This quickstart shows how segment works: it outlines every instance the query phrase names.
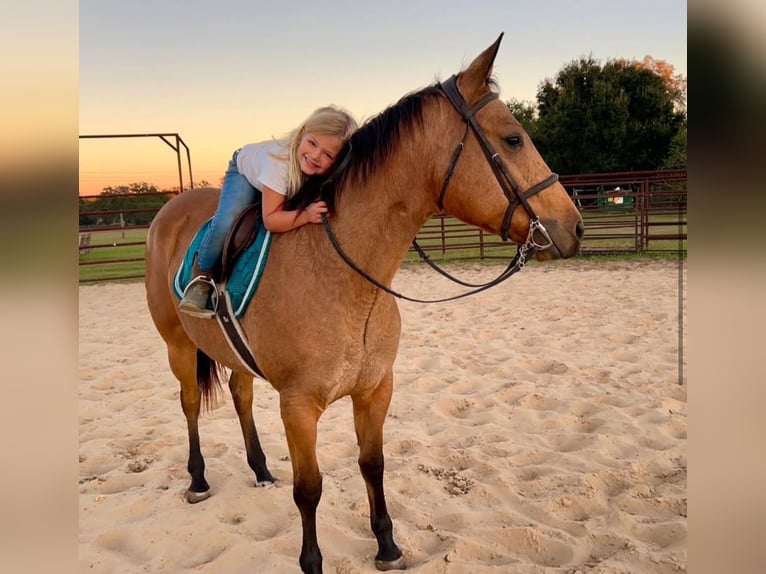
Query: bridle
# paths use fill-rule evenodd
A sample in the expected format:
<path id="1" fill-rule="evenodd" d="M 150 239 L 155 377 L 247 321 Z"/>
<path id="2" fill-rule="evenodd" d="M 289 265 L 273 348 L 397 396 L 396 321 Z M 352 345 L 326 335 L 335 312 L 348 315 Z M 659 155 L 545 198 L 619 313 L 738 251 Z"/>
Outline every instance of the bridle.
<path id="1" fill-rule="evenodd" d="M 506 242 L 509 238 L 509 230 L 513 212 L 522 205 L 531 220 L 525 241 L 518 246 L 517 253 L 504 271 L 494 279 L 482 284 L 467 283 L 454 277 L 442 269 L 428 257 L 423 249 L 413 240 L 413 246 L 423 260 L 439 273 L 458 284 L 473 288 L 469 291 L 455 296 L 432 300 L 422 300 L 405 296 L 391 289 L 372 277 L 356 265 L 341 247 L 329 224 L 326 214 L 322 214 L 322 221 L 327 234 L 334 248 L 345 262 L 354 270 L 372 284 L 397 298 L 420 303 L 432 303 L 450 301 L 471 295 L 487 289 L 504 281 L 524 267 L 528 259 L 538 252 L 550 248 L 554 242 L 527 200 L 550 186 L 558 180 L 558 175 L 554 173 L 525 191 L 521 192 L 502 159 L 489 142 L 475 118 L 476 112 L 499 96 L 496 92 L 490 92 L 469 108 L 456 86 L 457 77 L 454 75 L 438 86 L 467 124 L 463 137 L 453 153 L 442 184 L 438 201 L 439 210 L 443 210 L 446 193 L 456 165 L 462 153 L 470 129 L 476 137 L 500 186 L 509 202 L 501 227 L 501 239 Z M 538 232 L 545 240 L 544 244 L 537 243 L 534 236 Z"/>
<path id="2" fill-rule="evenodd" d="M 438 202 L 439 209 L 443 210 L 446 193 L 450 180 L 463 149 L 470 128 L 476 137 L 493 172 L 509 203 L 501 227 L 501 239 L 506 242 L 509 237 L 509 230 L 513 212 L 521 205 L 530 217 L 530 227 L 541 233 L 547 242 L 543 246 L 533 241 L 530 246 L 538 251 L 546 249 L 553 245 L 552 239 L 527 200 L 550 186 L 558 180 L 558 175 L 554 173 L 542 181 L 532 186 L 524 192 L 520 192 L 519 188 L 499 154 L 494 149 L 476 120 L 475 114 L 488 103 L 498 98 L 498 93 L 490 92 L 469 108 L 459 91 L 456 82 L 458 78 L 454 75 L 440 85 L 443 92 L 453 106 L 466 122 L 466 131 L 454 151 L 443 182 Z"/>

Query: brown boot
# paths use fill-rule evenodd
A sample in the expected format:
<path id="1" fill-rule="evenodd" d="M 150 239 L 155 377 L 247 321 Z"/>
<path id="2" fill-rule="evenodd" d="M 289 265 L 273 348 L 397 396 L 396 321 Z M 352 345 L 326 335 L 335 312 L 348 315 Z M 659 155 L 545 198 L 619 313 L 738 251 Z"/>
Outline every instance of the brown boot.
<path id="1" fill-rule="evenodd" d="M 205 308 L 211 292 L 215 285 L 212 279 L 210 272 L 204 272 L 199 269 L 195 261 L 193 268 L 193 278 L 185 289 L 183 297 L 179 305 L 179 310 L 187 315 L 199 318 L 209 319 L 215 317 L 215 311 Z"/>

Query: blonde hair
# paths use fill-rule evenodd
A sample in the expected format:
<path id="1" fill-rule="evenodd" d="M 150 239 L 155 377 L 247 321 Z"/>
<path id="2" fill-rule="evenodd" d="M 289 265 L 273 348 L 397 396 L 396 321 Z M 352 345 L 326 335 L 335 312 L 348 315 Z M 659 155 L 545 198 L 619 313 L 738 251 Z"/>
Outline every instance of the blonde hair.
<path id="1" fill-rule="evenodd" d="M 317 109 L 303 122 L 280 141 L 286 149 L 286 153 L 279 154 L 277 158 L 288 163 L 288 174 L 286 186 L 286 198 L 291 198 L 301 187 L 306 179 L 306 175 L 302 172 L 297 152 L 301 140 L 305 132 L 323 135 L 338 136 L 344 144 L 358 127 L 356 120 L 346 111 L 333 105 L 329 105 Z"/>

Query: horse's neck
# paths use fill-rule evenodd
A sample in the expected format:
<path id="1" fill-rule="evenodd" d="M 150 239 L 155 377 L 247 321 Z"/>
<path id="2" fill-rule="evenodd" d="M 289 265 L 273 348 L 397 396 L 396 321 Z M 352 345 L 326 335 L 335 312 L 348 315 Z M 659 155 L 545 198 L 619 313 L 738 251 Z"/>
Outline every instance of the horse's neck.
<path id="1" fill-rule="evenodd" d="M 428 173 L 414 158 L 424 156 L 403 150 L 392 157 L 389 164 L 377 170 L 362 183 L 350 184 L 342 193 L 336 214 L 331 221 L 340 243 L 357 264 L 375 273 L 379 280 L 390 281 L 401 263 L 415 235 L 430 215 L 433 205 Z"/>

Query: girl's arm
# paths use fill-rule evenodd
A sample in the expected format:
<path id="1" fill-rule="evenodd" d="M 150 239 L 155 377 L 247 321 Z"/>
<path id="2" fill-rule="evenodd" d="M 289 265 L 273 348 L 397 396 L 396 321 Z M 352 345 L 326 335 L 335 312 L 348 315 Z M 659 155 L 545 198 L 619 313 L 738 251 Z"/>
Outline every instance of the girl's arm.
<path id="1" fill-rule="evenodd" d="M 314 202 L 302 210 L 284 210 L 286 197 L 265 185 L 262 194 L 262 207 L 264 224 L 270 232 L 286 232 L 297 228 L 308 223 L 321 223 L 321 214 L 328 212 L 325 202 L 321 201 Z"/>

